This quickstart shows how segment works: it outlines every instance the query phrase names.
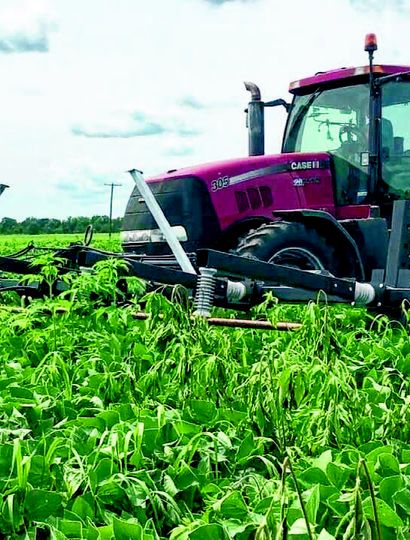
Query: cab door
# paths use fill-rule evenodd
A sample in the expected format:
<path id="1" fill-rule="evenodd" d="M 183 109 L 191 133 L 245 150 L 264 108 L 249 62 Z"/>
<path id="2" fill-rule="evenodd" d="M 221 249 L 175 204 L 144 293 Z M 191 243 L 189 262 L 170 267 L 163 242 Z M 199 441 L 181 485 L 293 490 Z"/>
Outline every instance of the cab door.
<path id="1" fill-rule="evenodd" d="M 380 147 L 381 177 L 382 181 L 379 187 L 385 203 L 397 199 L 410 199 L 410 80 L 393 80 L 382 85 L 382 101 L 380 131 Z"/>

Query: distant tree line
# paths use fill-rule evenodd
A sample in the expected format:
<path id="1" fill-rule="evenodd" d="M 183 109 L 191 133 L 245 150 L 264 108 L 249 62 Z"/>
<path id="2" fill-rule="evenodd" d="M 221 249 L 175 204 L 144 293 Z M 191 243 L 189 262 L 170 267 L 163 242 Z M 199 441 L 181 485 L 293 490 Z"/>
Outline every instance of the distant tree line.
<path id="1" fill-rule="evenodd" d="M 51 218 L 39 218 L 29 217 L 20 222 L 12 218 L 6 217 L 2 218 L 0 222 L 0 234 L 28 234 L 32 235 L 41 234 L 66 233 L 83 233 L 88 225 L 92 224 L 95 232 L 109 232 L 109 217 L 105 215 L 100 216 L 98 215 L 91 217 L 72 217 L 62 220 Z M 112 231 L 116 232 L 121 230 L 122 218 L 113 218 L 112 223 Z"/>

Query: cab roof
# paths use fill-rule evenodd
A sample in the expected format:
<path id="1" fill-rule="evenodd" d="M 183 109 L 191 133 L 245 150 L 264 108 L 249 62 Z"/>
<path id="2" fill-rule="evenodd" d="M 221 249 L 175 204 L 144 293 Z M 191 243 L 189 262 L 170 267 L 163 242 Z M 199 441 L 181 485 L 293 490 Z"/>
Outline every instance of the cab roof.
<path id="1" fill-rule="evenodd" d="M 362 82 L 362 80 L 366 80 L 369 73 L 369 65 L 366 66 L 341 68 L 325 72 L 319 72 L 313 76 L 295 81 L 290 83 L 289 90 L 292 94 L 303 94 L 313 90 L 315 87 L 323 85 L 335 86 L 339 86 L 341 81 L 345 79 L 345 83 L 351 84 L 355 82 Z M 382 65 L 374 65 L 373 70 L 376 76 L 387 75 L 410 71 L 410 66 Z"/>

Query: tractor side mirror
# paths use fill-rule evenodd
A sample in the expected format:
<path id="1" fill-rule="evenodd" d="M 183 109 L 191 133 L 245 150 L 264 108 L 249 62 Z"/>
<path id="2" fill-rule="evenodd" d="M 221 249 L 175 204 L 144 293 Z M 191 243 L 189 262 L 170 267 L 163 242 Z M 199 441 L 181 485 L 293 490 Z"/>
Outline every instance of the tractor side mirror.
<path id="1" fill-rule="evenodd" d="M 264 107 L 269 107 L 284 106 L 284 107 L 286 110 L 286 112 L 289 112 L 291 105 L 292 104 L 288 103 L 283 99 L 276 99 L 274 100 L 269 102 L 265 102 L 264 105 Z"/>

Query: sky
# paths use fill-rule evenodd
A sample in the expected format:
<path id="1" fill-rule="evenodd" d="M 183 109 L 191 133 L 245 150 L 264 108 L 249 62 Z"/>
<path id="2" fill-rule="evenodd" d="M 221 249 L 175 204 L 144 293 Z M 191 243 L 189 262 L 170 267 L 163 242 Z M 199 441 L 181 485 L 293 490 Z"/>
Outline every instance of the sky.
<path id="1" fill-rule="evenodd" d="M 376 32 L 378 39 L 377 63 L 410 65 L 408 39 L 410 24 L 410 0 L 186 0 L 0 0 L 0 182 L 10 186 L 0 198 L 0 218 L 7 216 L 20 220 L 30 216 L 65 218 L 69 216 L 107 214 L 109 205 L 109 182 L 121 183 L 114 191 L 114 216 L 122 216 L 134 183 L 126 171 L 132 168 L 143 170 L 146 177 L 174 168 L 247 155 L 247 142 L 244 109 L 249 99 L 242 81 L 249 80 L 259 84 L 264 99 L 289 98 L 288 82 L 322 71 L 350 65 L 366 65 L 367 57 L 363 50 L 365 33 Z M 281 136 L 286 118 L 283 108 L 267 110 L 266 131 L 266 152 L 274 154 L 280 151 Z"/>

